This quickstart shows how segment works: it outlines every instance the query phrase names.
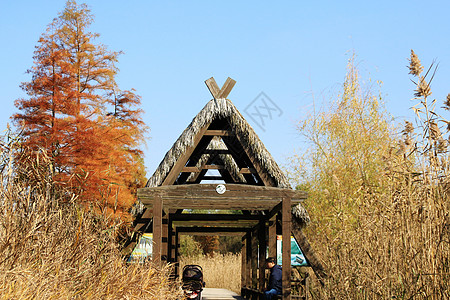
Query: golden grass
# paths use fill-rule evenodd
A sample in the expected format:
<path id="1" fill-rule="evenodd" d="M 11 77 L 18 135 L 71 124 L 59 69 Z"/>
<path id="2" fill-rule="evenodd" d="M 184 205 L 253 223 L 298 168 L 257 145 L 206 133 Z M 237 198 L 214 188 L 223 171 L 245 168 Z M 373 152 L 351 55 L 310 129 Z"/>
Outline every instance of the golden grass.
<path id="1" fill-rule="evenodd" d="M 93 214 L 81 206 L 62 189 L 53 186 L 49 176 L 49 159 L 42 157 L 19 157 L 20 149 L 15 149 L 16 143 L 10 141 L 1 145 L 0 160 L 0 299 L 177 299 L 180 289 L 168 283 L 168 268 L 158 269 L 150 265 L 126 264 L 122 258 L 115 237 L 116 226 L 112 226 L 110 222 L 104 218 Z M 20 168 L 14 165 L 15 158 L 23 159 L 28 162 Z"/>
<path id="2" fill-rule="evenodd" d="M 204 255 L 188 257 L 182 257 L 180 261 L 181 270 L 186 264 L 197 264 L 202 266 L 204 274 L 204 280 L 206 283 L 206 287 L 215 288 L 223 288 L 228 289 L 237 293 L 240 293 L 241 285 L 241 254 L 233 254 L 217 254 L 213 257 Z"/>
<path id="3" fill-rule="evenodd" d="M 449 153 L 446 147 L 448 138 L 447 122 L 434 111 L 434 101 L 427 101 L 430 91 L 421 74 L 423 69 L 412 51 L 411 66 L 412 74 L 418 77 L 416 93 L 418 103 L 414 108 L 417 118 L 417 130 L 408 121 L 401 140 L 393 138 L 395 129 L 385 125 L 389 123 L 377 104 L 377 97 L 367 97 L 371 93 L 361 93 L 354 67 L 350 61 L 349 74 L 343 87 L 353 87 L 345 91 L 336 104 L 337 110 L 330 110 L 313 117 L 311 122 L 301 129 L 310 129 L 309 136 L 315 146 L 310 151 L 315 163 L 310 170 L 313 175 L 300 187 L 309 189 L 310 197 L 305 204 L 311 216 L 311 226 L 305 230 L 314 249 L 326 264 L 329 277 L 324 287 L 315 284 L 311 292 L 314 299 L 450 299 L 450 242 Z M 427 72 L 431 78 L 433 72 Z"/>

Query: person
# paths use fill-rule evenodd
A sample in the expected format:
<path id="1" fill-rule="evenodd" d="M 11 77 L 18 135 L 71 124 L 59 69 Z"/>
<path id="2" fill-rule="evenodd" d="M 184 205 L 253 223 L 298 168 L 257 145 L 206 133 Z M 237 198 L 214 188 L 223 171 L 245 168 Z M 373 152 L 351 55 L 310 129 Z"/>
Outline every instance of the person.
<path id="1" fill-rule="evenodd" d="M 282 271 L 281 266 L 277 265 L 276 263 L 276 259 L 273 257 L 268 257 L 266 260 L 267 269 L 268 267 L 270 270 L 269 280 L 267 288 L 264 292 L 265 299 L 269 300 L 273 298 L 273 296 L 277 295 L 281 295 L 282 291 Z"/>

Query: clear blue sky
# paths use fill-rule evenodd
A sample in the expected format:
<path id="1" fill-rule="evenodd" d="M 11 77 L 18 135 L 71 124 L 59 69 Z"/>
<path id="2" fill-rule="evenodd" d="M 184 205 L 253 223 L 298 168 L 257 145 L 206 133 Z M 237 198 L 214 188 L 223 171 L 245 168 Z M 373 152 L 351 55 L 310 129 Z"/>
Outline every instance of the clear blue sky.
<path id="1" fill-rule="evenodd" d="M 91 30 L 101 34 L 100 42 L 115 51 L 121 50 L 125 52 L 119 59 L 120 72 L 118 82 L 121 89 L 135 88 L 142 97 L 142 107 L 145 111 L 144 120 L 151 129 L 145 152 L 146 168 L 150 176 L 179 135 L 211 97 L 203 81 L 214 75 L 220 87 L 228 76 L 238 81 L 229 97 L 248 120 L 277 161 L 283 165 L 286 155 L 303 144 L 295 129 L 295 122 L 312 109 L 314 94 L 317 107 L 328 95 L 337 94 L 344 79 L 349 52 L 354 50 L 358 56 L 359 65 L 364 76 L 383 81 L 382 91 L 389 111 L 400 121 L 405 118 L 412 119 L 412 113 L 408 109 L 412 104 L 413 88 L 407 68 L 410 49 L 414 49 L 426 67 L 435 59 L 440 63 L 432 88 L 434 98 L 443 99 L 450 91 L 450 40 L 449 1 L 220 1 L 102 1 L 86 0 L 96 18 Z M 0 37 L 1 129 L 5 128 L 10 116 L 15 112 L 14 100 L 25 95 L 18 86 L 31 78 L 24 72 L 32 66 L 33 51 L 39 37 L 46 27 L 64 6 L 64 0 L 14 1 L 0 0 Z M 264 125 L 265 132 L 243 111 L 261 91 L 271 98 L 284 113 L 279 117 L 275 116 Z"/>

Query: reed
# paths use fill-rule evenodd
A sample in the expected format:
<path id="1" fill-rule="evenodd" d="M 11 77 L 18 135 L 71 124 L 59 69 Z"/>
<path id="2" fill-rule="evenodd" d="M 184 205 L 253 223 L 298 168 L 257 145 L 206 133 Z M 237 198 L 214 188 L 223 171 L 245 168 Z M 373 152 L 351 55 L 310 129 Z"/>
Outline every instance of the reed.
<path id="1" fill-rule="evenodd" d="M 229 253 L 227 254 L 217 254 L 213 256 L 197 255 L 199 256 L 181 257 L 180 264 L 181 268 L 188 264 L 198 264 L 203 268 L 204 276 L 204 280 L 206 283 L 206 287 L 215 288 L 221 288 L 228 289 L 237 293 L 240 293 L 241 285 L 241 255 Z"/>
<path id="2" fill-rule="evenodd" d="M 51 179 L 51 160 L 40 152 L 33 157 L 21 155 L 20 139 L 7 135 L 0 145 L 0 299 L 177 299 L 180 290 L 168 282 L 168 268 L 156 268 L 151 265 L 126 264 L 120 253 L 120 246 L 116 241 L 116 235 L 120 224 L 114 223 L 107 218 L 90 212 L 86 207 L 77 204 L 76 197 L 72 196 L 62 187 L 56 186 Z M 28 162 L 15 165 L 17 159 Z"/>

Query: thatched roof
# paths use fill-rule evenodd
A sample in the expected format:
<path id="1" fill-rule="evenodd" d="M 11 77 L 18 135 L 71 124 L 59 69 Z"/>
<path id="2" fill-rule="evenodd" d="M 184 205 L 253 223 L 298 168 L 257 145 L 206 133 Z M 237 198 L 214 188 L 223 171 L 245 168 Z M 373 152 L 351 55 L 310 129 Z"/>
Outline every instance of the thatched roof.
<path id="1" fill-rule="evenodd" d="M 271 155 L 253 129 L 229 99 L 216 99 L 208 102 L 203 109 L 199 112 L 166 154 L 151 178 L 147 182 L 146 187 L 156 187 L 161 185 L 172 168 L 183 154 L 187 148 L 194 145 L 194 140 L 200 130 L 217 119 L 226 119 L 234 133 L 239 136 L 239 140 L 244 143 L 249 155 L 253 157 L 259 165 L 264 173 L 272 180 L 274 187 L 285 188 L 291 188 L 287 179 Z M 222 154 L 218 155 L 224 166 L 235 182 L 245 184 L 246 180 L 243 175 L 239 173 L 239 168 L 235 161 L 230 155 Z M 302 205 L 298 204 L 292 210 L 293 217 L 303 226 L 309 223 L 310 219 L 306 210 Z M 214 137 L 206 149 L 223 150 L 228 148 L 220 138 Z M 144 207 L 139 201 L 133 206 L 132 215 L 142 214 Z M 204 153 L 195 166 L 199 167 L 209 159 L 209 155 Z M 193 172 L 188 179 L 194 175 Z"/>
<path id="2" fill-rule="evenodd" d="M 188 147 L 193 146 L 195 137 L 203 127 L 217 119 L 227 119 L 232 129 L 240 138 L 241 142 L 245 144 L 250 153 L 247 153 L 257 161 L 265 173 L 273 179 L 275 187 L 286 188 L 290 188 L 289 182 L 273 158 L 259 138 L 253 129 L 229 99 L 216 99 L 216 101 L 212 100 L 208 102 L 202 110 L 197 114 L 189 125 L 166 154 L 164 158 L 152 176 L 147 182 L 146 187 L 155 187 L 161 185 L 168 173 Z"/>

